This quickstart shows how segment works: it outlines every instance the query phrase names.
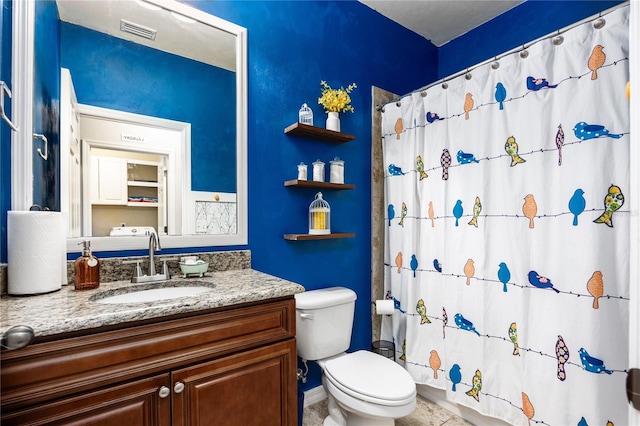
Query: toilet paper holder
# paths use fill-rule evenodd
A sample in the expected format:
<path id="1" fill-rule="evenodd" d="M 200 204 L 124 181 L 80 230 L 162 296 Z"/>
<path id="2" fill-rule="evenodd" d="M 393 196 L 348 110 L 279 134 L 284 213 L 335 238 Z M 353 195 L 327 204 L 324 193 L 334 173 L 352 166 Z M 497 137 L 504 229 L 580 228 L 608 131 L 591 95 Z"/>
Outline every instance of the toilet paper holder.
<path id="1" fill-rule="evenodd" d="M 376 300 L 371 302 L 374 308 L 376 315 L 385 315 L 387 316 L 392 315 L 395 309 L 395 305 L 393 300 L 385 299 L 381 300 Z M 386 306 L 378 306 L 383 304 Z"/>

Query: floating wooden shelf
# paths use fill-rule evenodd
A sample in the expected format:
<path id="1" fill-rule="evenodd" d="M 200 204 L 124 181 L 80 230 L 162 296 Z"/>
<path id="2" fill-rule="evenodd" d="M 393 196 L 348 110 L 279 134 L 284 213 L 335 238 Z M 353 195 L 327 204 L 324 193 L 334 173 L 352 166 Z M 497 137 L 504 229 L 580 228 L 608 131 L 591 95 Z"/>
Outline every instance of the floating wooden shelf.
<path id="1" fill-rule="evenodd" d="M 304 124 L 298 122 L 287 127 L 284 131 L 285 134 L 337 143 L 344 143 L 354 140 L 356 136 L 346 133 L 338 132 Z M 304 180 L 290 180 L 284 182 L 284 186 L 331 189 L 337 190 L 350 189 L 354 189 L 356 185 L 350 184 L 339 184 L 327 182 L 320 182 Z M 314 240 L 335 239 L 354 238 L 356 233 L 332 233 L 323 235 L 301 234 L 284 234 L 284 239 L 292 241 Z"/>
<path id="2" fill-rule="evenodd" d="M 332 233 L 330 234 L 321 235 L 301 234 L 284 234 L 284 239 L 293 241 L 310 240 L 332 239 L 353 238 L 355 237 L 355 233 Z"/>
<path id="3" fill-rule="evenodd" d="M 351 141 L 355 139 L 355 136 L 350 134 L 329 130 L 322 128 L 299 123 L 295 123 L 285 128 L 284 133 L 301 137 L 317 139 L 337 143 L 343 143 Z"/>
<path id="4" fill-rule="evenodd" d="M 326 182 L 322 182 L 303 180 L 290 180 L 284 182 L 284 186 L 287 187 L 293 186 L 294 187 L 320 188 L 326 189 L 341 190 L 354 189 L 356 185 L 352 184 L 341 184 Z"/>

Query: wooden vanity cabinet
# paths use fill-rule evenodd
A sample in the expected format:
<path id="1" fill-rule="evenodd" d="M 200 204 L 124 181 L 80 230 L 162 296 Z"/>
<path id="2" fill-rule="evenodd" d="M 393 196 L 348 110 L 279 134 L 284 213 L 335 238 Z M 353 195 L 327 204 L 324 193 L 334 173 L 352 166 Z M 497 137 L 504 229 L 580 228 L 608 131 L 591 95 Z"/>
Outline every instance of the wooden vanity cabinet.
<path id="1" fill-rule="evenodd" d="M 293 298 L 280 300 L 177 319 L 34 344 L 20 350 L 2 351 L 1 378 L 1 424 L 6 425 L 183 425 L 270 425 L 293 426 L 297 424 L 295 306 Z"/>

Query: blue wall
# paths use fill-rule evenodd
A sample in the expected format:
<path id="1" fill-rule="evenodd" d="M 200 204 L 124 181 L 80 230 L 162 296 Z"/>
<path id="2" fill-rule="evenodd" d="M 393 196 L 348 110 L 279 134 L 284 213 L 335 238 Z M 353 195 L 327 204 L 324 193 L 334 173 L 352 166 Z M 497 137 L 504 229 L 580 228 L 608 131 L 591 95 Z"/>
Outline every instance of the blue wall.
<path id="1" fill-rule="evenodd" d="M 48 139 L 47 158 L 46 162 L 37 152 L 38 147 L 44 153 L 43 141 L 39 139 L 33 139 L 33 172 L 34 180 L 33 203 L 50 210 L 60 211 L 59 194 L 60 181 L 59 164 L 59 115 L 60 93 L 60 75 L 59 71 L 60 57 L 59 43 L 60 31 L 57 8 L 54 1 L 37 1 L 35 6 L 34 63 L 33 112 L 33 132 L 42 134 Z"/>
<path id="2" fill-rule="evenodd" d="M 160 51 L 68 23 L 62 23 L 62 66 L 70 70 L 79 103 L 167 119 L 191 123 L 192 190 L 235 193 L 236 187 L 235 148 L 236 132 L 235 109 L 235 74 L 226 70 Z"/>

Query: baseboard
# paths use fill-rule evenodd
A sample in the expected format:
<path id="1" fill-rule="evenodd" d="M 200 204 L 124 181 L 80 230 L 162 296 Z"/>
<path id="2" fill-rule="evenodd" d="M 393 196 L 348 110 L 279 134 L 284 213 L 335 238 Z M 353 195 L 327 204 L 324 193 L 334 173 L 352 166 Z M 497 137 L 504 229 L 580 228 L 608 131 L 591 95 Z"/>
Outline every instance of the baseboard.
<path id="1" fill-rule="evenodd" d="M 324 387 L 320 385 L 311 389 L 304 391 L 304 407 L 323 401 L 327 396 Z"/>
<path id="2" fill-rule="evenodd" d="M 446 399 L 446 393 L 444 390 L 433 388 L 427 385 L 418 384 L 417 387 L 417 393 L 424 398 L 451 412 L 456 415 L 477 426 L 509 426 L 509 424 L 499 419 L 487 416 L 469 408 L 454 403 Z"/>

